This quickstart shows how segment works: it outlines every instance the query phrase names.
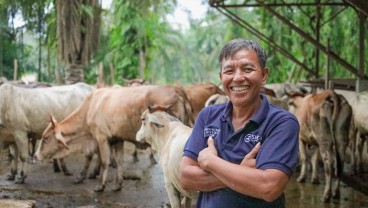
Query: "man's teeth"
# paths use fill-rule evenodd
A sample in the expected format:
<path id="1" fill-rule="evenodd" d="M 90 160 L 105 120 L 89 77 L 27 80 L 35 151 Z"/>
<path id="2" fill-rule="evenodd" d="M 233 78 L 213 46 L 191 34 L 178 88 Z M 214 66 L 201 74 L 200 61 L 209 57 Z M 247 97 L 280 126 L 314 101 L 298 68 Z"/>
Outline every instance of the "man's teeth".
<path id="1" fill-rule="evenodd" d="M 243 91 L 248 89 L 250 87 L 244 86 L 235 86 L 237 87 L 232 87 L 232 90 L 238 92 Z"/>

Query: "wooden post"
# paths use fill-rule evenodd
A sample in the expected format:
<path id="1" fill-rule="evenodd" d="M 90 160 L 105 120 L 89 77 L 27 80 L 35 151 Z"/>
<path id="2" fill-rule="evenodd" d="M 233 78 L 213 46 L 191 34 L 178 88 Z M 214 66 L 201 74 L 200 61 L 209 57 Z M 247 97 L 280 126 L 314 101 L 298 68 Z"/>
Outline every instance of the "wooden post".
<path id="1" fill-rule="evenodd" d="M 115 83 L 115 70 L 112 63 L 110 62 L 109 66 L 110 70 L 111 81 L 111 85 L 114 85 Z"/>
<path id="2" fill-rule="evenodd" d="M 13 80 L 16 81 L 17 79 L 18 66 L 17 59 L 14 59 L 14 69 Z"/>
<path id="3" fill-rule="evenodd" d="M 99 63 L 98 74 L 98 84 L 103 86 L 104 84 L 104 76 L 103 67 L 103 63 L 101 62 Z"/>

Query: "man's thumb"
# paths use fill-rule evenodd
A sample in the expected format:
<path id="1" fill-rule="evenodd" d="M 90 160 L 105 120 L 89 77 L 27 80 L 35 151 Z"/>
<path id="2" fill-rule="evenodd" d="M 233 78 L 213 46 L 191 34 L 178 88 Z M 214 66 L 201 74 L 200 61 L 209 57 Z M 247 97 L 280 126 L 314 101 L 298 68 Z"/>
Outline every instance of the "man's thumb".
<path id="1" fill-rule="evenodd" d="M 214 141 L 211 135 L 210 138 L 209 136 L 207 143 L 208 141 L 208 146 L 214 146 Z"/>

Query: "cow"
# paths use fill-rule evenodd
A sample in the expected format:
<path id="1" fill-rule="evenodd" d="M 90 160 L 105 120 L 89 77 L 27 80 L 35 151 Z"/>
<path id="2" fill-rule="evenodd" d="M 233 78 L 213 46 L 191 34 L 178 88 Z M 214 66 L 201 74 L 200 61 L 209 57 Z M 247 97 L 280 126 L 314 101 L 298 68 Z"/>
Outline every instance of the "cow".
<path id="1" fill-rule="evenodd" d="M 354 132 L 352 136 L 354 137 L 353 141 L 351 146 L 352 148 L 351 154 L 353 155 L 352 162 L 352 167 L 353 173 L 364 173 L 363 163 L 363 159 L 362 157 L 364 144 L 367 139 L 368 141 L 368 114 L 367 110 L 368 102 L 368 91 L 364 91 L 357 94 L 350 101 L 351 106 L 353 111 L 353 118 Z"/>
<path id="2" fill-rule="evenodd" d="M 141 78 L 130 79 L 126 79 L 122 77 L 121 79 L 127 84 L 127 86 L 133 87 L 138 86 L 144 85 L 146 82 L 147 81 Z"/>
<path id="3" fill-rule="evenodd" d="M 289 110 L 297 117 L 300 124 L 299 142 L 299 146 L 301 165 L 301 171 L 297 181 L 304 182 L 306 177 L 307 159 L 307 145 L 317 146 L 323 162 L 326 182 L 322 200 L 325 202 L 329 201 L 331 197 L 336 198 L 340 198 L 339 177 L 343 170 L 345 151 L 349 143 L 349 131 L 352 114 L 352 109 L 346 100 L 342 95 L 338 94 L 332 90 L 326 90 L 319 93 L 309 94 L 305 96 L 300 94 L 291 95 L 289 102 Z M 312 183 L 318 183 L 318 151 L 314 151 L 311 159 L 312 167 Z M 332 194 L 331 188 L 333 180 L 335 182 Z"/>
<path id="4" fill-rule="evenodd" d="M 87 147 L 92 150 L 95 145 L 97 146 L 101 162 L 102 174 L 99 184 L 95 187 L 94 191 L 99 192 L 105 189 L 110 161 L 111 149 L 115 156 L 117 167 L 113 191 L 121 190 L 123 179 L 122 167 L 123 157 L 123 147 L 124 141 L 136 143 L 136 134 L 141 124 L 141 115 L 146 108 L 148 102 L 152 106 L 172 106 L 174 110 L 173 114 L 179 111 L 178 118 L 183 110 L 185 104 L 182 101 L 180 96 L 176 94 L 173 87 L 145 85 L 147 86 L 110 88 L 102 88 L 98 89 L 86 97 L 80 106 L 68 116 L 60 122 L 52 118 L 49 125 L 44 131 L 42 135 L 41 141 L 36 152 L 36 158 L 40 160 L 47 158 L 58 158 L 63 157 L 75 151 L 82 150 Z M 164 97 L 161 95 L 169 95 Z"/>
<path id="5" fill-rule="evenodd" d="M 195 84 L 188 86 L 184 88 L 190 102 L 191 106 L 193 110 L 193 120 L 195 120 L 198 114 L 205 106 L 205 104 L 209 97 L 215 94 L 225 95 L 224 91 L 220 89 L 217 85 L 210 83 L 201 83 L 199 84 Z"/>
<path id="6" fill-rule="evenodd" d="M 8 179 L 13 180 L 17 183 L 24 183 L 24 181 L 27 176 L 27 166 L 26 162 L 29 154 L 28 149 L 28 141 L 29 137 L 36 138 L 41 138 L 43 130 L 47 127 L 50 115 L 53 114 L 59 119 L 64 118 L 78 106 L 86 95 L 94 90 L 94 88 L 84 83 L 79 83 L 72 85 L 41 88 L 28 88 L 18 87 L 6 82 L 0 86 L 0 126 L 14 137 L 15 147 L 15 155 L 19 155 L 21 166 L 18 171 L 17 162 L 17 158 L 14 158 L 14 162 L 9 175 Z"/>
<path id="7" fill-rule="evenodd" d="M 144 111 L 141 118 L 142 124 L 137 134 L 137 141 L 145 141 L 149 143 L 153 149 L 157 151 L 159 155 L 159 160 L 164 176 L 165 187 L 170 201 L 171 207 L 176 208 L 181 208 L 181 197 L 183 197 L 184 207 L 191 208 L 191 201 L 197 197 L 198 192 L 194 191 L 185 190 L 180 186 L 179 171 L 182 154 L 185 144 L 189 137 L 193 129 L 185 125 L 175 117 L 172 116 L 166 112 L 168 110 L 159 111 L 156 109 L 148 106 L 148 110 Z"/>

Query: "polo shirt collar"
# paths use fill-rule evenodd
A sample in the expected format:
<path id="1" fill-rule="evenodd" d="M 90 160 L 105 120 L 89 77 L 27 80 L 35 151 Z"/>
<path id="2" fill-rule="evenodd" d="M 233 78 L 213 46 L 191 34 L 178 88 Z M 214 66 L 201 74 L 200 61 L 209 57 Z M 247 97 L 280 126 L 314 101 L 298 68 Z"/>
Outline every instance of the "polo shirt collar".
<path id="1" fill-rule="evenodd" d="M 267 99 L 266 96 L 261 93 L 260 95 L 261 97 L 261 104 L 254 115 L 254 116 L 249 120 L 254 122 L 259 125 L 258 126 L 266 119 L 269 109 L 269 104 Z M 224 121 L 231 123 L 231 114 L 233 106 L 230 100 L 226 105 L 221 120 Z"/>

